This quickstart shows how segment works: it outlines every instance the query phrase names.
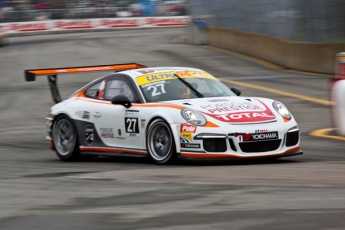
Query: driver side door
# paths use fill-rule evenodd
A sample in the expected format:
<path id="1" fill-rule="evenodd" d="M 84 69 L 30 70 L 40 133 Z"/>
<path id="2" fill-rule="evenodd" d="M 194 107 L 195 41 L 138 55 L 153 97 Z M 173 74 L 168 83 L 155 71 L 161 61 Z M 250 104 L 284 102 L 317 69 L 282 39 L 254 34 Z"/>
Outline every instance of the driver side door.
<path id="1" fill-rule="evenodd" d="M 112 98 L 118 95 L 123 95 L 127 97 L 131 103 L 136 103 L 139 101 L 137 92 L 131 80 L 122 76 L 114 76 L 107 79 L 104 90 L 103 99 L 103 103 L 98 104 L 98 110 L 94 110 L 95 120 L 95 124 L 98 135 L 104 144 L 110 147 L 132 149 L 142 149 L 142 144 L 140 141 L 140 131 L 139 126 L 141 107 L 136 107 L 126 108 L 125 106 L 111 103 Z"/>

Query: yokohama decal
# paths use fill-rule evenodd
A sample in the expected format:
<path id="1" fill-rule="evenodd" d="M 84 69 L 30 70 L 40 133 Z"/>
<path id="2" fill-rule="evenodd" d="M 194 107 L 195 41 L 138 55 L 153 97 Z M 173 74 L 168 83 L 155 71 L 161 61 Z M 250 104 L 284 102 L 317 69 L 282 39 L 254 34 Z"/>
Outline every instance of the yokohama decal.
<path id="1" fill-rule="evenodd" d="M 264 133 L 258 133 L 246 134 L 240 135 L 244 138 L 243 139 L 244 142 L 249 141 L 255 141 L 270 140 L 274 140 L 279 138 L 278 133 L 279 132 L 268 132 Z M 242 141 L 241 137 L 240 140 L 241 141 Z"/>

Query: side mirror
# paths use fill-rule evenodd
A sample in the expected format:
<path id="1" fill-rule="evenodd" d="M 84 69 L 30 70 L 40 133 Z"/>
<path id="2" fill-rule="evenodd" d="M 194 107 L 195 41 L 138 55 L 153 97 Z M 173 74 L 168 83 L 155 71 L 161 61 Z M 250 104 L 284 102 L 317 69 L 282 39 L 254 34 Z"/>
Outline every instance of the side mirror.
<path id="1" fill-rule="evenodd" d="M 232 87 L 230 88 L 232 92 L 233 92 L 238 96 L 242 95 L 241 94 L 241 91 L 238 89 L 234 87 Z"/>
<path id="2" fill-rule="evenodd" d="M 114 96 L 111 101 L 112 104 L 117 104 L 122 105 L 127 108 L 130 108 L 132 105 L 129 99 L 124 95 L 116 95 L 118 96 Z"/>

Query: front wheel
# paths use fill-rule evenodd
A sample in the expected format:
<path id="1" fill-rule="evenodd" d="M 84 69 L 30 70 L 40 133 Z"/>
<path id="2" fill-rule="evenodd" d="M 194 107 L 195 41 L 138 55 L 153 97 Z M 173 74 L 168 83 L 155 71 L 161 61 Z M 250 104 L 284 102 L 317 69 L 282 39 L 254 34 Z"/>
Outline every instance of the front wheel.
<path id="1" fill-rule="evenodd" d="M 77 133 L 74 125 L 71 119 L 66 115 L 60 115 L 54 123 L 53 130 L 53 139 L 55 147 L 55 150 L 58 156 L 61 160 L 68 161 L 76 160 L 79 156 L 79 150 L 77 138 Z"/>
<path id="2" fill-rule="evenodd" d="M 173 163 L 176 159 L 176 155 L 174 138 L 170 128 L 168 124 L 164 120 L 160 119 L 155 119 L 150 125 L 148 129 L 147 135 L 146 142 L 147 149 L 150 156 L 157 164 L 162 164 Z"/>

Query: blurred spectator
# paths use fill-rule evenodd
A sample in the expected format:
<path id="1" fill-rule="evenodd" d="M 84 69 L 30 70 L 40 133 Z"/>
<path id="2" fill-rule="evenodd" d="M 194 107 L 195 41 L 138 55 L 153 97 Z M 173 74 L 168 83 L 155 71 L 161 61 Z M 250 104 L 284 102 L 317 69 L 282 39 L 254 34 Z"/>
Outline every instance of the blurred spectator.
<path id="1" fill-rule="evenodd" d="M 0 20 L 4 22 L 10 21 L 10 20 L 11 12 L 12 14 L 14 8 L 13 8 L 12 4 L 8 1 L 1 1 L 0 8 Z"/>
<path id="2" fill-rule="evenodd" d="M 40 2 L 35 5 L 35 9 L 41 10 L 45 10 L 49 8 L 49 6 L 47 2 L 43 1 Z"/>

